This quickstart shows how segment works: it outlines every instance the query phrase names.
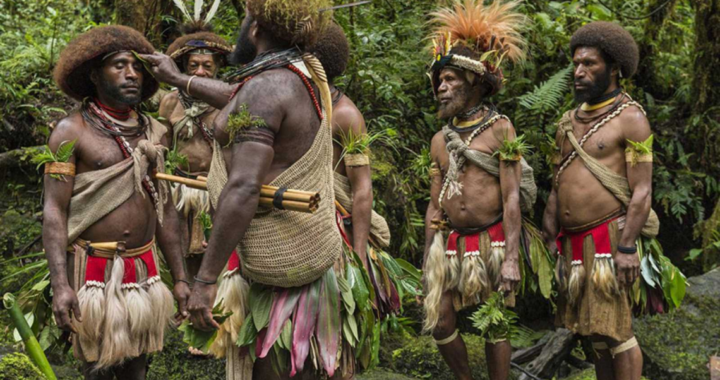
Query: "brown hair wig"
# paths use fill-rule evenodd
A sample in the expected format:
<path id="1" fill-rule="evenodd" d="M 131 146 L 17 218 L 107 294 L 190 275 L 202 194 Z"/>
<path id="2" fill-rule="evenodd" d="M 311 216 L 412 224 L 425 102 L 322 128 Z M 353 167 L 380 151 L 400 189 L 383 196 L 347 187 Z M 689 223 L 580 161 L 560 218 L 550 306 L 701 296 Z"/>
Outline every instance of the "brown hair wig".
<path id="1" fill-rule="evenodd" d="M 290 44 L 297 45 L 303 48 L 313 45 L 322 34 L 332 18 L 332 11 L 320 11 L 332 6 L 332 0 L 246 0 L 247 12 L 251 15 L 261 28 L 268 32 L 272 37 Z"/>
<path id="2" fill-rule="evenodd" d="M 95 95 L 95 87 L 90 78 L 91 70 L 100 65 L 102 56 L 115 51 L 130 50 L 143 54 L 152 54 L 155 50 L 148 40 L 139 32 L 129 27 L 114 25 L 94 28 L 72 40 L 62 52 L 53 73 L 54 80 L 60 89 L 67 95 L 80 101 L 86 97 Z M 143 102 L 151 97 L 159 88 L 159 84 L 147 71 L 143 81 L 142 98 Z"/>
<path id="3" fill-rule="evenodd" d="M 594 47 L 598 49 L 613 61 L 607 63 L 616 63 L 619 67 L 624 78 L 628 78 L 635 74 L 639 61 L 639 52 L 637 44 L 629 32 L 617 24 L 611 22 L 597 21 L 585 25 L 576 31 L 571 38 L 570 47 L 573 56 L 577 47 Z"/>
<path id="4" fill-rule="evenodd" d="M 342 28 L 337 23 L 331 23 L 315 45 L 308 49 L 312 53 L 319 59 L 323 66 L 329 81 L 333 81 L 337 77 L 341 76 L 347 68 L 350 52 L 349 44 Z"/>

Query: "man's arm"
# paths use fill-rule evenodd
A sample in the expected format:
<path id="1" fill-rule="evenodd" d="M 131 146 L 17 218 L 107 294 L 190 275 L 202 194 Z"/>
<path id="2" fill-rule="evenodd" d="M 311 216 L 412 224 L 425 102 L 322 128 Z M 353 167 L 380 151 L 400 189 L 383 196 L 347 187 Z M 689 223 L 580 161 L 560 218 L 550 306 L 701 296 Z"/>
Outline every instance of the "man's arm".
<path id="1" fill-rule="evenodd" d="M 190 292 L 186 273 L 179 214 L 172 200 L 172 197 L 167 197 L 166 201 L 163 207 L 163 224 L 156 222 L 156 236 L 161 250 L 169 266 L 174 281 L 173 294 L 178 303 L 178 319 L 183 318 L 187 316 L 187 302 Z M 164 146 L 168 146 L 167 134 L 161 141 Z"/>
<path id="2" fill-rule="evenodd" d="M 352 191 L 353 203 L 352 216 L 353 248 L 358 254 L 362 260 L 364 265 L 366 265 L 366 252 L 369 235 L 371 221 L 373 196 L 372 191 L 371 169 L 369 165 L 362 166 L 346 166 L 346 170 Z M 351 131 L 356 136 L 361 136 L 367 133 L 364 119 L 358 109 L 354 108 L 351 113 L 344 110 L 339 110 L 333 117 L 342 130 L 347 132 Z"/>
<path id="3" fill-rule="evenodd" d="M 559 233 L 558 208 L 558 196 L 555 184 L 555 179 L 559 166 L 561 155 L 560 148 L 556 146 L 558 149 L 556 155 L 552 158 L 553 174 L 551 181 L 551 191 L 548 198 L 544 212 L 542 222 L 542 232 L 545 243 L 549 249 L 550 253 L 554 254 L 557 250 L 556 238 Z M 556 144 L 560 139 L 560 131 L 558 131 L 555 138 Z"/>
<path id="4" fill-rule="evenodd" d="M 169 56 L 159 53 L 153 54 L 139 55 L 149 63 L 154 78 L 159 81 L 186 91 L 188 90 L 188 83 L 191 82 L 189 88 L 189 95 L 205 102 L 218 109 L 223 109 L 228 103 L 230 97 L 237 86 L 226 83 L 218 79 L 195 77 L 181 73 L 174 61 Z"/>
<path id="5" fill-rule="evenodd" d="M 618 245 L 625 247 L 634 247 L 639 234 L 646 222 L 650 212 L 651 206 L 652 180 L 652 162 L 639 162 L 634 165 L 630 163 L 626 163 L 627 176 L 632 195 L 630 202 L 627 208 L 626 224 Z M 629 146 L 628 140 L 635 142 L 645 142 L 651 134 L 650 126 L 646 118 L 639 110 L 633 113 L 628 113 L 619 119 L 620 125 L 627 126 L 624 130 L 624 138 L 622 146 Z M 631 286 L 639 275 L 640 265 L 637 253 L 633 255 L 619 253 L 615 256 L 618 272 L 618 279 L 622 285 Z"/>
<path id="6" fill-rule="evenodd" d="M 432 220 L 442 218 L 442 210 L 439 202 L 439 198 L 443 182 L 443 178 L 439 158 L 441 151 L 444 148 L 442 132 L 438 132 L 433 138 L 431 144 L 431 160 L 432 164 L 430 170 L 430 201 L 426 212 L 425 221 L 425 246 L 422 267 L 426 264 L 428 255 L 436 232 L 432 227 Z"/>
<path id="7" fill-rule="evenodd" d="M 173 111 L 177 104 L 178 99 L 177 92 L 169 92 L 161 99 L 158 111 L 158 115 L 159 117 L 158 121 L 165 125 L 167 129 L 166 136 L 168 138 L 168 142 L 172 144 L 172 139 L 173 129 L 169 119 Z M 170 148 L 173 146 L 166 145 Z"/>
<path id="8" fill-rule="evenodd" d="M 279 131 L 286 113 L 281 104 L 290 104 L 290 94 L 264 77 L 257 77 L 246 85 L 229 106 L 236 113 L 244 104 L 252 116 L 264 120 L 265 128 L 248 127 L 239 132 L 232 149 L 233 155 L 228 181 L 220 196 L 215 214 L 213 231 L 197 277 L 200 281 L 196 281 L 189 306 L 193 322 L 201 329 L 219 328 L 218 324 L 213 320 L 211 311 L 217 287 L 202 282 L 214 282 L 227 262 L 231 254 L 244 235 L 257 210 L 261 189 L 274 157 L 274 137 Z M 257 99 L 272 99 L 272 102 L 262 102 Z"/>
<path id="9" fill-rule="evenodd" d="M 507 292 L 513 291 L 520 280 L 519 259 L 519 244 L 522 221 L 520 206 L 520 197 L 519 193 L 521 173 L 521 166 L 519 161 L 506 161 L 500 160 L 499 175 L 503 206 L 503 228 L 505 235 L 505 258 L 501 271 L 501 289 Z M 501 143 L 505 140 L 512 141 L 516 139 L 516 133 L 511 123 L 501 119 L 497 126 L 492 129 L 501 132 L 501 137 L 494 133 Z"/>
<path id="10" fill-rule="evenodd" d="M 63 180 L 53 178 L 49 175 L 44 175 L 44 191 L 43 224 L 42 237 L 49 268 L 53 293 L 53 311 L 56 322 L 59 328 L 76 332 L 72 324 L 72 317 L 81 322 L 81 316 L 77 296 L 69 281 L 67 271 L 68 221 L 68 212 L 74 184 L 74 177 L 65 176 Z M 76 140 L 79 135 L 73 131 L 74 126 L 69 119 L 63 119 L 57 126 L 51 135 L 48 145 L 51 151 L 56 152 L 62 142 Z M 75 151 L 67 162 L 75 165 L 77 160 Z M 75 142 L 76 149 L 79 143 Z"/>

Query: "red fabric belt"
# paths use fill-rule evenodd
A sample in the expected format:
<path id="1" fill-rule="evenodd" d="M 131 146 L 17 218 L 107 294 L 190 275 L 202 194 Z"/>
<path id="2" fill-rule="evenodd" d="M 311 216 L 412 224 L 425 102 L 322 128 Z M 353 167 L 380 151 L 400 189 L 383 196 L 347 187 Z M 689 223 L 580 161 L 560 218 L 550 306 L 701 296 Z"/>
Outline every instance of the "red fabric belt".
<path id="1" fill-rule="evenodd" d="M 127 258 L 122 258 L 124 267 L 124 275 L 122 280 L 122 284 L 137 283 L 137 274 L 135 268 L 135 260 L 142 260 L 145 264 L 147 268 L 147 279 L 158 276 L 158 270 L 154 259 L 153 250 L 149 249 L 148 251 L 138 256 Z M 90 255 L 87 258 L 85 278 L 85 283 L 92 281 L 101 283 L 105 283 L 105 275 L 108 259 Z"/>
<path id="2" fill-rule="evenodd" d="M 238 254 L 236 250 L 233 250 L 229 259 L 228 264 L 228 269 L 226 270 L 231 271 L 237 269 L 240 267 L 240 259 Z"/>
<path id="3" fill-rule="evenodd" d="M 591 235 L 593 239 L 596 253 L 611 254 L 611 245 L 608 226 L 613 221 L 617 220 L 619 218 L 615 217 L 604 222 L 599 225 L 584 231 L 576 232 L 569 232 L 563 228 L 560 232 L 556 239 L 559 256 L 563 254 L 562 249 L 562 238 L 566 237 L 571 240 L 572 258 L 573 263 L 583 263 L 583 250 L 584 240 L 586 236 Z"/>
<path id="4" fill-rule="evenodd" d="M 462 235 L 456 231 L 452 231 L 449 237 L 446 252 L 446 256 L 452 256 L 457 254 L 457 242 L 460 237 L 465 237 L 465 252 L 470 253 L 475 252 L 480 253 L 479 237 L 483 232 L 487 231 L 490 237 L 492 243 L 496 243 L 505 242 L 505 235 L 501 221 L 489 227 L 487 230 L 467 235 Z"/>

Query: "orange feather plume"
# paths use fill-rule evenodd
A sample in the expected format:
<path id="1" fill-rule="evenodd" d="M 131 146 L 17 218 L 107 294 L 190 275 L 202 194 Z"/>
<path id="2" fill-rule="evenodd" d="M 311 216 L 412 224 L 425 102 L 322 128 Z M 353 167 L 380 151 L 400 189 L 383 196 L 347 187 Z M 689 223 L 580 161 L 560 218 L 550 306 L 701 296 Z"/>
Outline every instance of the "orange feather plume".
<path id="1" fill-rule="evenodd" d="M 463 44 L 480 55 L 486 52 L 495 50 L 499 55 L 516 62 L 525 58 L 524 48 L 525 41 L 519 32 L 526 23 L 526 17 L 514 10 L 519 5 L 519 1 L 511 1 L 503 3 L 502 0 L 494 0 L 492 4 L 485 6 L 482 0 L 458 0 L 452 8 L 444 8 L 431 14 L 431 23 L 436 24 L 432 37 L 438 45 L 442 46 L 450 35 L 453 45 Z"/>

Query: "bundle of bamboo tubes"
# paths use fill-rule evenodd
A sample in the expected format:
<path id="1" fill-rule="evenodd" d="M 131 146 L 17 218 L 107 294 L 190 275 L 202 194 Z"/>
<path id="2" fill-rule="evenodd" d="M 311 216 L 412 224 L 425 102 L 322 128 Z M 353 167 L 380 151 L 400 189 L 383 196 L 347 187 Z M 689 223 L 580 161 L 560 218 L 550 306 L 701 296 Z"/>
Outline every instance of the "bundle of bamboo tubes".
<path id="1" fill-rule="evenodd" d="M 284 210 L 309 213 L 313 213 L 317 211 L 321 198 L 319 193 L 310 192 L 290 189 L 287 189 L 282 195 L 282 205 Z M 161 180 L 182 184 L 191 188 L 203 190 L 207 190 L 207 178 L 200 176 L 195 179 L 188 178 L 162 173 L 155 173 L 154 178 Z M 259 204 L 262 206 L 275 207 L 274 200 L 277 193 L 280 189 L 278 187 L 263 185 L 261 189 Z"/>

